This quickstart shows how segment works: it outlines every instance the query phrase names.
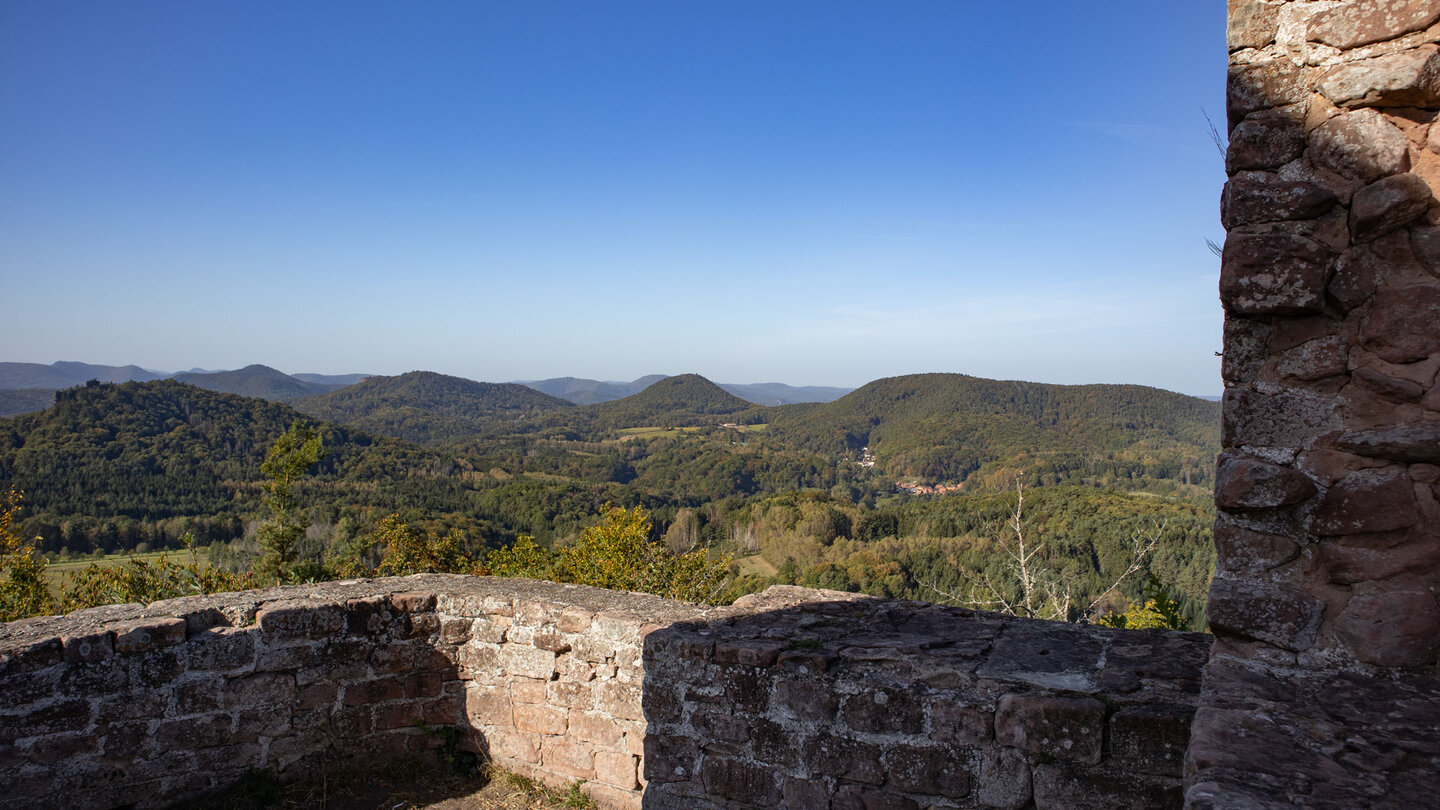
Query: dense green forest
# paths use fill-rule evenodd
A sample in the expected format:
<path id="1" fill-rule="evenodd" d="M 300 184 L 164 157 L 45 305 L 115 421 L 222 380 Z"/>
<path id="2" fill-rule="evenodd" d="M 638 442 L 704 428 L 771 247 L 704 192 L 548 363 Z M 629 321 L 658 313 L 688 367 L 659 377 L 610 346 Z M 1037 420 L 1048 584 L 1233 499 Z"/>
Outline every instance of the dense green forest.
<path id="1" fill-rule="evenodd" d="M 238 572 L 258 559 L 257 528 L 264 516 L 262 463 L 271 444 L 297 420 L 315 422 L 324 450 L 296 485 L 294 498 L 304 517 L 298 553 L 319 573 L 393 513 L 420 532 L 454 538 L 466 554 L 508 547 L 525 534 L 545 548 L 563 548 L 614 506 L 647 508 L 654 538 L 680 553 L 698 548 L 735 555 L 734 593 L 784 581 L 935 601 L 970 598 L 978 577 L 1001 577 L 999 545 L 1017 484 L 1025 489 L 1029 530 L 1045 543 L 1044 564 L 1074 586 L 1077 604 L 1103 590 L 1132 555 L 1136 537 L 1160 537 L 1144 568 L 1171 586 L 1192 616 L 1198 610 L 1211 567 L 1209 491 L 1218 439 L 1217 404 L 1139 386 L 1059 386 L 986 380 L 960 375 L 918 375 L 877 381 L 831 403 L 762 408 L 740 399 L 695 374 L 666 378 L 625 399 L 581 407 L 518 385 L 491 385 L 420 372 L 377 378 L 288 405 L 211 391 L 171 380 L 117 384 L 93 383 L 59 392 L 51 408 L 0 422 L 0 484 L 25 493 L 18 524 L 48 552 L 75 554 L 176 546 L 187 533 L 210 547 L 213 561 Z M 896 490 L 897 481 L 951 485 L 957 494 L 915 497 Z M 1139 597 L 1139 575 L 1122 588 L 1131 599 Z M 868 446 L 874 466 L 859 463 Z"/>

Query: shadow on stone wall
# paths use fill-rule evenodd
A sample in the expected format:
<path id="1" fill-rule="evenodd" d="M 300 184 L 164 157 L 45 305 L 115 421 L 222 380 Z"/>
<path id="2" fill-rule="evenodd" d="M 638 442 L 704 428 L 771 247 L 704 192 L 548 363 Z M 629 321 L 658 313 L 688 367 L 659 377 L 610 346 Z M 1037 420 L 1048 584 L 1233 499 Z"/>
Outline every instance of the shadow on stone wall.
<path id="1" fill-rule="evenodd" d="M 645 808 L 655 810 L 738 810 L 742 808 L 908 808 L 934 807 L 1055 808 L 1180 808 L 1183 758 L 1210 638 L 1199 634 L 1109 630 L 779 585 L 702 621 L 681 622 L 649 633 L 645 640 Z"/>

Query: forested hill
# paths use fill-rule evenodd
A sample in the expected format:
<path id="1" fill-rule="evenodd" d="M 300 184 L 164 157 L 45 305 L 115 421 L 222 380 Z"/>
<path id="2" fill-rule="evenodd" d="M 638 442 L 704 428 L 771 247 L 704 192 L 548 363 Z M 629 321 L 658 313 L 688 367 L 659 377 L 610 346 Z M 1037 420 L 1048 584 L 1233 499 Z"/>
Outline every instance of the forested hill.
<path id="1" fill-rule="evenodd" d="M 303 381 L 270 367 L 258 364 L 253 364 L 237 370 L 212 372 L 184 372 L 174 375 L 172 379 L 212 391 L 259 398 L 272 401 L 287 402 L 306 396 L 319 394 L 333 390 L 338 386 Z"/>
<path id="2" fill-rule="evenodd" d="M 416 371 L 394 377 L 372 376 L 359 383 L 325 394 L 296 401 L 294 407 L 318 419 L 353 426 L 368 432 L 423 443 L 466 439 L 496 429 L 497 422 L 504 422 L 506 430 L 519 430 L 523 421 L 551 411 L 573 409 L 572 403 L 516 383 L 484 383 L 431 372 Z"/>
<path id="3" fill-rule="evenodd" d="M 628 383 L 603 381 L 571 377 L 552 378 L 524 383 L 527 387 L 582 405 L 594 404 L 616 400 L 638 393 L 657 382 L 666 378 L 667 375 L 655 374 L 642 377 Z"/>
<path id="4" fill-rule="evenodd" d="M 677 426 L 717 422 L 715 417 L 737 414 L 758 407 L 727 392 L 714 383 L 697 374 L 683 374 L 662 379 L 638 393 L 620 400 L 587 406 L 581 410 L 598 426 L 629 427 L 644 425 Z"/>
<path id="5" fill-rule="evenodd" d="M 51 409 L 0 422 L 0 481 L 23 491 L 27 515 L 119 517 L 153 521 L 170 517 L 249 513 L 257 507 L 260 465 L 270 444 L 301 414 L 282 404 L 206 390 L 169 380 L 140 383 L 92 384 L 59 392 Z M 322 425 L 326 455 L 313 471 L 316 480 L 333 489 L 344 479 L 369 492 L 444 468 L 449 461 L 391 440 L 378 440 L 357 431 Z M 374 496 L 347 492 L 346 499 L 365 500 Z"/>
<path id="6" fill-rule="evenodd" d="M 924 374 L 879 379 L 829 404 L 778 407 L 767 411 L 771 437 L 830 455 L 853 455 L 868 445 L 880 470 L 891 477 L 918 477 L 935 481 L 961 481 L 989 466 L 1026 469 L 1037 482 L 1082 479 L 1095 484 L 1135 477 L 1173 479 L 1199 485 L 1207 480 L 1219 442 L 1219 403 L 1143 386 L 1125 385 L 1069 386 L 985 379 L 955 374 Z"/>

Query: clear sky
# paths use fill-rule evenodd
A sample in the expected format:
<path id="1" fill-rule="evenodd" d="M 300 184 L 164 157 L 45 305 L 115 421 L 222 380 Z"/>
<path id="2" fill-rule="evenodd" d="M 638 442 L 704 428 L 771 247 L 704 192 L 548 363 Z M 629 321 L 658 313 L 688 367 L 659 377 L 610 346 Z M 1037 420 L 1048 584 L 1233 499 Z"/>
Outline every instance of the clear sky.
<path id="1" fill-rule="evenodd" d="M 1218 266 L 1204 239 L 1221 239 L 1217 204 L 1224 171 L 1201 110 L 1223 124 L 1224 2 L 886 0 L 297 2 L 2 0 L 0 13 L 0 361 L 130 363 L 167 371 L 263 363 L 293 373 L 437 371 L 487 381 L 572 376 L 625 380 L 649 373 L 696 372 L 719 381 L 855 386 L 879 377 L 933 370 L 1058 383 L 1128 382 L 1205 395 L 1220 392 Z"/>

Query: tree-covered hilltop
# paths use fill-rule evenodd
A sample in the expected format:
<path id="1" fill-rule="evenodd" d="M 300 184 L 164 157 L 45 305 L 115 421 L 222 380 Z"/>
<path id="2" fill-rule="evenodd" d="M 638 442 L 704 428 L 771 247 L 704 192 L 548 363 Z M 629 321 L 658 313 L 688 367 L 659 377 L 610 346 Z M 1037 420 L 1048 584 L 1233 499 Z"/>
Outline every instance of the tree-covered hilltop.
<path id="1" fill-rule="evenodd" d="M 572 403 L 516 383 L 486 383 L 430 372 L 416 371 L 397 376 L 372 376 L 356 384 L 329 393 L 296 401 L 293 406 L 316 419 L 355 427 L 370 433 L 424 443 L 455 441 L 489 433 L 522 430 L 522 424 L 548 412 L 575 408 Z"/>
<path id="2" fill-rule="evenodd" d="M 583 407 L 582 411 L 592 425 L 604 428 L 618 428 L 642 426 L 660 426 L 671 427 L 713 424 L 726 421 L 715 417 L 730 416 L 757 409 L 755 405 L 730 393 L 698 374 L 683 374 L 659 380 L 638 393 L 622 399 Z"/>
<path id="3" fill-rule="evenodd" d="M 1153 388 L 1129 385 L 1068 386 L 984 379 L 955 374 L 920 374 L 877 380 L 829 404 L 787 406 L 766 410 L 770 436 L 826 455 L 855 458 L 868 445 L 878 470 L 890 479 L 914 478 L 937 482 L 959 482 L 986 471 L 1024 469 L 1034 483 L 1079 482 L 1129 486 L 1131 482 L 1163 480 L 1207 487 L 1213 479 L 1213 458 L 1219 445 L 1219 404 Z"/>
<path id="4" fill-rule="evenodd" d="M 252 364 L 241 369 L 211 372 L 183 372 L 173 375 L 172 379 L 212 391 L 259 398 L 279 402 L 291 402 L 305 396 L 311 396 L 334 390 L 338 385 L 303 381 L 270 367 L 258 364 Z"/>

